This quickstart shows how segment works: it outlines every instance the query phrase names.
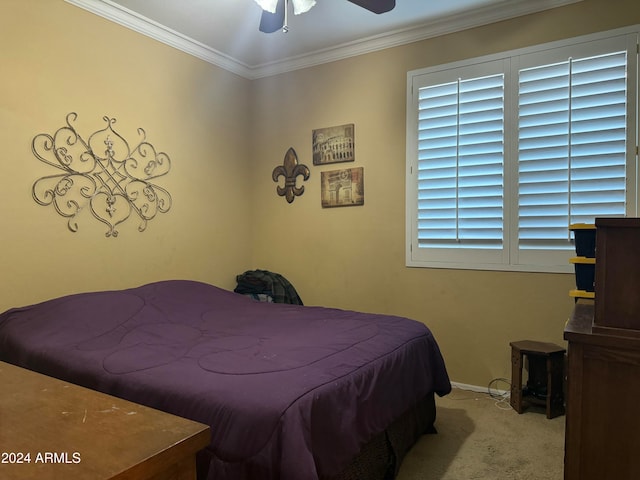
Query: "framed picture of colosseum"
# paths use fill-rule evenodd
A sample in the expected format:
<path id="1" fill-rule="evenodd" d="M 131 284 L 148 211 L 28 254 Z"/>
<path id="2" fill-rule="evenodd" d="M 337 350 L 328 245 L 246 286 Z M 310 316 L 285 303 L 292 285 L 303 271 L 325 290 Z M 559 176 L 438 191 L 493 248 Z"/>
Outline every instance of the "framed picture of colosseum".
<path id="1" fill-rule="evenodd" d="M 339 170 L 321 172 L 321 202 L 323 208 L 347 206 L 358 206 L 364 204 L 364 176 L 363 167 L 352 168 Z"/>
<path id="2" fill-rule="evenodd" d="M 316 165 L 345 162 L 351 162 L 355 160 L 355 135 L 354 137 L 355 127 L 353 123 L 343 125 L 312 130 L 312 139 L 313 164 Z"/>

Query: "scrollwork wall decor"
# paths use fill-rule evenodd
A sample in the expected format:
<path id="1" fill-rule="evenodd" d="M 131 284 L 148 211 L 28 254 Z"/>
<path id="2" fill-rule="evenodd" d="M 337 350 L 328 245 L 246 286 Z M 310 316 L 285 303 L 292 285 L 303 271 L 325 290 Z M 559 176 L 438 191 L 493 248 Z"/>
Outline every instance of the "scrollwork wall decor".
<path id="1" fill-rule="evenodd" d="M 117 119 L 104 116 L 106 128 L 93 132 L 85 142 L 73 125 L 78 115 L 72 111 L 66 117 L 66 125 L 58 129 L 54 134 L 40 133 L 33 138 L 32 151 L 38 160 L 62 172 L 37 179 L 32 186 L 32 195 L 37 203 L 44 206 L 53 205 L 58 214 L 66 218 L 68 227 L 73 232 L 78 231 L 78 215 L 87 208 L 95 218 L 107 226 L 106 237 L 118 237 L 118 225 L 134 217 L 139 219 L 138 231 L 143 232 L 149 222 L 159 213 L 167 213 L 172 206 L 172 198 L 168 191 L 152 182 L 168 173 L 172 165 L 166 152 L 157 152 L 153 145 L 146 141 L 146 133 L 142 128 L 138 128 L 140 140 L 137 146 L 131 149 L 127 141 L 112 128 Z"/>
<path id="2" fill-rule="evenodd" d="M 304 181 L 308 180 L 310 175 L 310 171 L 308 167 L 298 163 L 298 158 L 294 148 L 289 148 L 284 157 L 283 165 L 277 166 L 272 173 L 272 178 L 274 182 L 278 182 L 280 176 L 284 177 L 284 186 L 277 185 L 277 192 L 279 196 L 284 196 L 288 203 L 292 203 L 296 196 L 301 196 L 304 192 L 304 186 L 297 187 L 296 185 L 298 176 L 302 176 Z"/>

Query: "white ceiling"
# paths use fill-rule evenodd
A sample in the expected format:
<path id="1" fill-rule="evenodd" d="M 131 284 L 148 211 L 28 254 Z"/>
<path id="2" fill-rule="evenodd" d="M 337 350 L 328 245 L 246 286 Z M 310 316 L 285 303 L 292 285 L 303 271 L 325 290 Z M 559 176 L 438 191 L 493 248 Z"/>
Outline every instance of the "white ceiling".
<path id="1" fill-rule="evenodd" d="M 289 32 L 262 33 L 258 29 L 262 9 L 252 0 L 65 0 L 71 3 L 213 63 L 248 78 L 257 78 L 381 49 L 567 4 L 581 0 L 396 0 L 396 9 L 378 16 L 346 0 L 317 0 L 317 5 L 308 12 L 300 15 L 289 14 Z"/>

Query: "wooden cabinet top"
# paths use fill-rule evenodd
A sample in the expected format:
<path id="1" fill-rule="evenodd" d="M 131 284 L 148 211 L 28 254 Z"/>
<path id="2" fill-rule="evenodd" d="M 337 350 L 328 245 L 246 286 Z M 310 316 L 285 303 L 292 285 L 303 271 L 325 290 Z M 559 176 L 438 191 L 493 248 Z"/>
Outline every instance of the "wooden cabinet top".
<path id="1" fill-rule="evenodd" d="M 564 333 L 564 339 L 570 343 L 578 343 L 636 350 L 640 348 L 640 337 L 636 337 L 623 335 L 617 335 L 615 330 L 610 333 L 602 333 L 594 323 L 594 313 L 595 309 L 594 300 L 588 299 L 579 299 L 576 303 L 573 311 L 565 326 Z"/>
<path id="2" fill-rule="evenodd" d="M 2 387 L 0 397 L 0 478 L 16 480 L 31 479 L 45 480 L 62 479 L 86 480 L 151 478 L 167 470 L 170 466 L 187 458 L 208 445 L 211 434 L 208 426 L 49 377 L 5 363 L 0 362 L 0 383 Z"/>
<path id="3" fill-rule="evenodd" d="M 596 228 L 604 228 L 608 227 L 621 228 L 640 228 L 640 218 L 634 217 L 604 217 L 600 218 L 596 218 L 595 222 Z"/>

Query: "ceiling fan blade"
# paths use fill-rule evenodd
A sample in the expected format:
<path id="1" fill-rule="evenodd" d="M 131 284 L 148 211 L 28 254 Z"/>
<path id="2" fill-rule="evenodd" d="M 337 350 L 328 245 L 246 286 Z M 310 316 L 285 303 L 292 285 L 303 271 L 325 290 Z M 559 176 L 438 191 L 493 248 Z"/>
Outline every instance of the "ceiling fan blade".
<path id="1" fill-rule="evenodd" d="M 278 0 L 275 14 L 263 10 L 260 22 L 259 29 L 261 32 L 268 33 L 272 33 L 283 28 L 285 19 L 285 0 Z"/>
<path id="2" fill-rule="evenodd" d="M 394 9 L 396 4 L 396 0 L 348 0 L 350 2 L 377 14 L 385 13 Z"/>

